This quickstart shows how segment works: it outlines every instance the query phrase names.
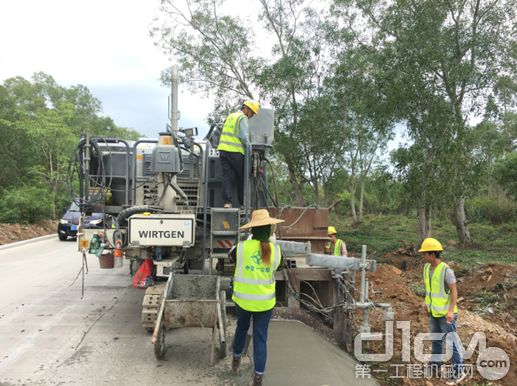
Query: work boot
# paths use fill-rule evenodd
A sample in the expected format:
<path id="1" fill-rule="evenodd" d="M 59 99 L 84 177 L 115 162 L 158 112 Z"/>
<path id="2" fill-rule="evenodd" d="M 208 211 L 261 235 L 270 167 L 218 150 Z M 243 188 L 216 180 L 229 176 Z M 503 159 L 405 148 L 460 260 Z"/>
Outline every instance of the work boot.
<path id="1" fill-rule="evenodd" d="M 237 356 L 233 355 L 232 366 L 232 370 L 234 373 L 238 373 L 241 361 L 241 356 Z"/>
<path id="2" fill-rule="evenodd" d="M 250 386 L 262 386 L 262 379 L 263 375 L 260 375 L 254 372 L 253 381 Z"/>
<path id="3" fill-rule="evenodd" d="M 232 208 L 232 204 L 230 203 L 228 204 L 224 204 L 224 208 Z"/>
<path id="4" fill-rule="evenodd" d="M 452 386 L 457 385 L 466 377 L 466 373 L 462 371 L 457 374 L 450 377 L 449 378 L 446 382 L 447 385 Z"/>

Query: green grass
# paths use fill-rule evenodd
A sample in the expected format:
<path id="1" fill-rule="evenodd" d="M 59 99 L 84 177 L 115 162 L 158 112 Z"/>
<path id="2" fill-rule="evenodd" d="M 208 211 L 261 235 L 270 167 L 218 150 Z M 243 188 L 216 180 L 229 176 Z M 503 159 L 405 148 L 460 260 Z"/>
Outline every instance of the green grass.
<path id="1" fill-rule="evenodd" d="M 493 262 L 497 262 L 502 264 L 513 265 L 517 263 L 517 255 L 506 253 L 506 252 L 474 250 L 447 250 L 442 254 L 442 258 L 454 261 L 463 265 L 467 268 L 471 268 L 486 263 Z"/>
<path id="2" fill-rule="evenodd" d="M 500 299 L 499 295 L 497 294 L 492 293 L 484 291 L 478 291 L 472 294 L 473 299 L 474 298 L 482 298 L 484 299 L 480 301 L 480 306 L 483 307 L 488 305 L 489 304 L 499 301 Z"/>
<path id="3" fill-rule="evenodd" d="M 332 218 L 332 222 L 338 231 L 338 237 L 346 242 L 348 250 L 357 256 L 361 254 L 361 245 L 367 245 L 368 258 L 377 259 L 388 251 L 395 250 L 404 246 L 399 240 L 403 240 L 412 245 L 418 250 L 418 220 L 400 215 L 365 215 L 360 227 L 354 229 L 350 218 L 344 219 Z M 513 223 L 504 224 L 500 226 L 492 226 L 479 223 L 470 223 L 469 227 L 474 244 L 468 248 L 446 249 L 441 256 L 446 260 L 450 260 L 460 263 L 467 268 L 471 268 L 483 263 L 494 262 L 513 265 L 517 264 L 517 224 Z M 441 219 L 432 221 L 432 237 L 437 238 L 444 246 L 450 239 L 458 243 L 458 238 L 455 226 L 449 221 Z M 467 271 L 459 273 L 464 275 Z"/>
<path id="4" fill-rule="evenodd" d="M 456 268 L 454 271 L 455 276 L 458 278 L 462 277 L 466 275 L 470 269 L 471 268 L 465 267 L 461 267 L 463 268 Z"/>
<path id="5" fill-rule="evenodd" d="M 414 283 L 410 285 L 410 289 L 417 295 L 421 297 L 425 297 L 425 287 L 423 284 L 419 283 Z"/>

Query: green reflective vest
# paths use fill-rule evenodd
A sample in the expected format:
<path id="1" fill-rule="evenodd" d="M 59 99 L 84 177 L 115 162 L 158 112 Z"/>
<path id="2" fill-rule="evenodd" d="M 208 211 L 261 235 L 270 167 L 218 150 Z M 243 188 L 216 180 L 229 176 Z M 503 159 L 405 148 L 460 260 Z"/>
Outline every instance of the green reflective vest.
<path id="1" fill-rule="evenodd" d="M 333 255 L 338 256 L 342 256 L 342 244 L 345 243 L 341 240 L 339 238 L 335 244 Z M 331 243 L 331 242 L 329 242 L 328 246 L 330 249 Z M 345 245 L 346 247 L 346 244 Z"/>
<path id="2" fill-rule="evenodd" d="M 219 150 L 230 152 L 238 152 L 244 155 L 245 151 L 243 144 L 238 136 L 239 132 L 239 123 L 243 118 L 248 119 L 241 110 L 228 116 L 224 124 L 218 147 L 218 151 Z"/>
<path id="3" fill-rule="evenodd" d="M 253 312 L 260 312 L 272 309 L 276 304 L 275 281 L 275 273 L 278 268 L 281 261 L 281 256 L 280 247 L 270 242 L 271 252 L 270 266 L 263 265 L 261 257 L 260 241 L 256 240 L 249 240 L 241 242 L 237 245 L 237 259 L 233 287 L 233 301 L 245 310 Z"/>
<path id="4" fill-rule="evenodd" d="M 449 309 L 450 303 L 450 290 L 446 289 L 445 277 L 446 269 L 451 269 L 448 265 L 442 262 L 435 268 L 431 282 L 429 276 L 430 270 L 430 263 L 425 264 L 423 272 L 426 290 L 425 301 L 427 307 L 431 312 L 434 317 L 444 317 Z M 457 304 L 454 309 L 454 313 L 457 313 Z"/>

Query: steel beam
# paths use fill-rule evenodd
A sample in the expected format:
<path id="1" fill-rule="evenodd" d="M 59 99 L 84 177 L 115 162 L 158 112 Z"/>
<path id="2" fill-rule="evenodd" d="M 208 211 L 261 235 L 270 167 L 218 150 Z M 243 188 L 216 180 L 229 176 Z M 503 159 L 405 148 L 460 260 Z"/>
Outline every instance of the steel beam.
<path id="1" fill-rule="evenodd" d="M 357 271 L 360 271 L 362 268 L 361 260 L 351 257 L 344 257 L 327 255 L 315 254 L 309 254 L 306 259 L 308 266 L 320 266 L 330 268 L 341 269 L 345 269 Z M 365 270 L 375 272 L 376 270 L 376 260 L 366 260 L 364 266 Z"/>

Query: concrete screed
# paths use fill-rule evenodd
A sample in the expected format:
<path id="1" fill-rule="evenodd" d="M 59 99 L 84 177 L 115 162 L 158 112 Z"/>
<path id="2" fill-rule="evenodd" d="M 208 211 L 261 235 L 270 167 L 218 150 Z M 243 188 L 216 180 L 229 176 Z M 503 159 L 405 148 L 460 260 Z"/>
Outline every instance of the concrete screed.
<path id="1" fill-rule="evenodd" d="M 81 300 L 81 276 L 76 280 L 82 262 L 74 241 L 60 242 L 56 238 L 0 251 L 0 272 L 11 273 L 5 276 L 0 303 L 0 386 L 40 385 L 122 385 L 127 386 L 147 384 L 160 385 L 249 385 L 254 367 L 249 359 L 244 357 L 240 373 L 236 375 L 231 372 L 231 342 L 237 319 L 228 312 L 228 357 L 210 366 L 211 328 L 184 328 L 168 330 L 166 336 L 166 351 L 162 360 L 155 358 L 150 334 L 141 327 L 141 305 L 144 292 L 133 288 L 127 264 L 121 269 L 100 269 L 97 257 L 88 254 L 89 273 L 85 278 L 85 295 Z M 272 321 L 269 331 L 268 348 L 268 360 L 264 381 L 264 385 L 300 386 L 377 385 L 373 379 L 355 379 L 355 360 L 304 325 L 298 322 Z"/>

